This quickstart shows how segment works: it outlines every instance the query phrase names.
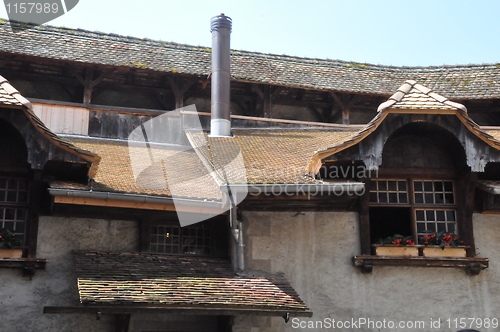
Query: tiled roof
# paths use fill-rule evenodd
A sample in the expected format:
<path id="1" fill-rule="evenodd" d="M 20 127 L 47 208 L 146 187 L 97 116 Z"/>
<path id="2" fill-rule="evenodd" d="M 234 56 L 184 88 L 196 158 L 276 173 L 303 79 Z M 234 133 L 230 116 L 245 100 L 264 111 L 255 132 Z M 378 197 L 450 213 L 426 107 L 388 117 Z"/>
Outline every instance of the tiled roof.
<path id="1" fill-rule="evenodd" d="M 423 82 L 435 91 L 452 99 L 485 99 L 500 98 L 500 65 L 496 64 L 418 67 L 399 67 L 365 64 L 335 60 L 314 59 L 232 50 L 231 76 L 234 80 L 325 90 L 382 95 L 388 95 L 397 89 L 403 81 L 411 79 Z M 0 48 L 0 52 L 33 56 L 92 64 L 99 64 L 120 67 L 131 67 L 162 72 L 180 73 L 207 76 L 210 72 L 210 48 L 193 46 L 94 32 L 47 26 L 37 26 L 23 25 L 15 34 L 7 21 L 0 21 Z"/>
<path id="2" fill-rule="evenodd" d="M 243 158 L 247 184 L 273 184 L 318 183 L 313 179 L 305 176 L 305 170 L 311 157 L 316 150 L 329 146 L 340 144 L 356 133 L 359 129 L 335 129 L 279 129 L 275 130 L 255 129 L 232 129 L 233 138 L 209 137 L 204 133 L 198 132 L 194 134 L 188 133 L 193 141 L 208 139 L 208 145 L 210 162 L 220 173 L 224 175 L 223 166 L 228 164 L 240 150 Z M 240 183 L 244 177 L 236 168 L 229 168 L 235 172 L 226 174 L 228 182 L 233 184 Z"/>
<path id="3" fill-rule="evenodd" d="M 267 130 L 263 129 L 233 129 L 234 138 L 218 138 L 208 137 L 207 133 L 195 132 L 188 133 L 197 151 L 190 150 L 179 153 L 178 149 L 174 146 L 152 144 L 149 150 L 138 148 L 129 151 L 128 143 L 124 141 L 86 138 L 68 136 L 68 140 L 77 147 L 91 151 L 102 157 L 91 188 L 71 183 L 53 182 L 51 188 L 101 191 L 133 194 L 172 197 L 172 192 L 169 185 L 176 185 L 174 194 L 178 197 L 222 200 L 222 195 L 218 187 L 227 181 L 232 184 L 294 184 L 317 183 L 318 181 L 304 175 L 306 166 L 314 152 L 322 147 L 340 144 L 358 131 L 357 127 L 351 128 L 313 129 L 308 130 L 290 129 Z M 153 170 L 148 176 L 147 169 L 142 173 L 146 175 L 135 180 L 129 153 L 136 153 L 141 155 L 145 164 L 150 164 L 149 152 L 153 154 L 156 160 L 165 160 L 163 167 L 169 168 L 171 172 L 167 174 Z M 229 164 L 241 150 L 244 167 L 230 167 L 223 169 L 225 165 Z M 179 174 L 171 181 L 168 174 Z M 200 185 L 201 179 L 205 185 Z"/>
<path id="4" fill-rule="evenodd" d="M 266 277 L 251 277 L 235 275 L 229 262 L 221 259 L 129 253 L 75 252 L 74 256 L 79 293 L 81 302 L 88 305 L 129 305 L 146 304 L 157 306 L 202 308 L 275 310 L 307 313 L 309 310 L 285 278 L 280 276 Z"/>
<path id="5" fill-rule="evenodd" d="M 35 114 L 33 111 L 31 102 L 21 95 L 18 90 L 13 87 L 4 77 L 0 76 L 0 107 L 21 108 L 29 120 L 39 132 L 57 146 L 76 155 L 92 164 L 89 174 L 93 177 L 95 168 L 99 162 L 99 158 L 97 155 L 85 150 L 80 149 L 72 144 L 68 141 L 58 136 L 49 129 L 45 125 Z"/>
<path id="6" fill-rule="evenodd" d="M 431 113 L 436 110 L 443 113 L 453 112 L 465 126 L 476 136 L 495 149 L 500 150 L 500 141 L 483 129 L 468 116 L 466 108 L 463 105 L 450 101 L 446 98 L 435 93 L 428 88 L 419 84 L 410 80 L 405 82 L 390 99 L 379 106 L 377 115 L 362 129 L 354 135 L 340 144 L 334 145 L 328 148 L 321 149 L 315 152 L 307 167 L 307 173 L 312 175 L 317 173 L 321 164 L 321 160 L 337 153 L 359 143 L 376 130 L 389 113 L 404 113 L 409 111 L 416 112 L 423 110 L 424 113 Z"/>
<path id="7" fill-rule="evenodd" d="M 455 111 L 460 110 L 467 113 L 467 109 L 461 104 L 450 101 L 446 98 L 436 93 L 432 90 L 411 80 L 408 80 L 385 102 L 378 107 L 378 112 L 391 109 L 396 110 L 421 110 L 428 111 L 432 110 L 451 111 Z"/>
<path id="8" fill-rule="evenodd" d="M 175 186 L 175 195 L 179 197 L 221 199 L 221 193 L 216 183 L 198 157 L 193 151 L 180 151 L 174 146 L 152 144 L 149 149 L 134 146 L 129 149 L 127 141 L 68 137 L 72 143 L 80 148 L 88 150 L 102 157 L 91 189 L 100 191 L 172 197 L 171 186 Z M 166 181 L 165 167 L 177 175 L 175 179 L 171 177 Z M 133 167 L 144 168 L 140 176 L 134 177 Z M 131 163 L 130 154 L 134 154 L 138 157 L 135 165 Z M 58 184 L 58 186 L 71 189 L 71 185 Z M 205 185 L 198 186 L 201 177 Z M 157 162 L 151 162 L 150 156 Z"/>
<path id="9" fill-rule="evenodd" d="M 0 76 L 0 106 L 14 107 L 12 106 L 20 107 L 24 106 L 31 109 L 31 103 L 19 93 L 19 91 L 12 86 L 4 77 Z"/>

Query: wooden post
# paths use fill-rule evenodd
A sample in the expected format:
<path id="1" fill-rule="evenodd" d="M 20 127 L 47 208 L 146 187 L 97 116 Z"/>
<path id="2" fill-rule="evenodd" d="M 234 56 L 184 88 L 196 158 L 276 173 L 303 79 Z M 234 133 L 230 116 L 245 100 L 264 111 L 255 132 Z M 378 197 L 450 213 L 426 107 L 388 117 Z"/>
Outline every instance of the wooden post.
<path id="1" fill-rule="evenodd" d="M 182 81 L 180 77 L 168 75 L 167 78 L 170 84 L 170 86 L 174 95 L 175 101 L 175 109 L 178 109 L 184 107 L 185 93 L 197 82 L 197 78 Z"/>
<path id="2" fill-rule="evenodd" d="M 457 183 L 456 194 L 458 206 L 463 206 L 457 210 L 462 213 L 458 216 L 459 219 L 457 223 L 458 233 L 468 246 L 467 251 L 467 257 L 475 257 L 475 249 L 473 229 L 473 222 L 472 217 L 474 209 L 475 191 L 477 180 L 477 173 L 468 172 L 465 174 L 461 174 Z"/>
<path id="3" fill-rule="evenodd" d="M 350 111 L 356 102 L 360 99 L 360 95 L 355 95 L 351 97 L 350 95 L 346 94 L 337 95 L 334 91 L 330 91 L 330 95 L 332 96 L 334 100 L 340 107 L 342 114 L 342 124 L 350 124 Z"/>
<path id="4" fill-rule="evenodd" d="M 93 79 L 94 75 L 94 67 L 86 67 L 85 70 L 85 77 L 82 77 L 75 69 L 71 69 L 76 77 L 84 87 L 83 104 L 87 105 L 91 103 L 92 99 L 92 91 L 95 86 L 102 82 L 103 79 L 109 74 L 115 70 L 115 69 L 104 71 L 95 79 Z"/>
<path id="5" fill-rule="evenodd" d="M 33 175 L 32 182 L 30 188 L 30 200 L 27 217 L 26 226 L 26 245 L 28 246 L 27 253 L 27 258 L 36 258 L 36 248 L 38 229 L 38 224 L 41 206 L 42 186 L 42 172 L 39 170 L 33 170 Z"/>
<path id="6" fill-rule="evenodd" d="M 262 100 L 263 100 L 263 116 L 266 118 L 272 118 L 272 102 L 279 93 L 281 91 L 281 87 L 273 87 L 269 85 L 253 85 L 254 89 Z"/>
<path id="7" fill-rule="evenodd" d="M 365 178 L 363 182 L 364 184 L 364 191 L 363 195 L 359 199 L 359 227 L 361 247 L 361 255 L 371 255 L 371 245 L 370 224 L 369 207 L 370 189 L 371 179 Z"/>
<path id="8" fill-rule="evenodd" d="M 115 328 L 115 332 L 128 332 L 129 328 L 130 321 L 131 315 L 129 314 L 118 314 L 116 315 Z"/>

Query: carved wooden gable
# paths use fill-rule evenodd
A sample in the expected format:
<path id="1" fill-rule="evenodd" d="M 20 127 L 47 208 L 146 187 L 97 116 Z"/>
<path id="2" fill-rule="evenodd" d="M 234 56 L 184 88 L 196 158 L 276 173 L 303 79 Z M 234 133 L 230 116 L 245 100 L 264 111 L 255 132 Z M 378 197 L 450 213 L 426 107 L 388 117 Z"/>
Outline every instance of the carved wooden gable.
<path id="1" fill-rule="evenodd" d="M 487 162 L 500 162 L 500 142 L 480 128 L 468 115 L 465 106 L 451 101 L 414 81 L 406 81 L 393 96 L 379 106 L 377 116 L 360 131 L 342 144 L 316 152 L 308 167 L 308 174 L 315 175 L 325 160 L 359 160 L 363 161 L 368 170 L 377 170 L 383 162 L 383 153 L 387 140 L 395 134 L 406 130 L 413 131 L 415 135 L 432 140 L 442 146 L 441 136 L 449 138 L 451 134 L 463 149 L 467 166 L 474 172 L 483 172 Z M 415 158 L 424 158 L 424 155 L 411 155 Z M 421 132 L 417 128 L 422 128 Z M 446 146 L 442 147 L 446 150 Z"/>

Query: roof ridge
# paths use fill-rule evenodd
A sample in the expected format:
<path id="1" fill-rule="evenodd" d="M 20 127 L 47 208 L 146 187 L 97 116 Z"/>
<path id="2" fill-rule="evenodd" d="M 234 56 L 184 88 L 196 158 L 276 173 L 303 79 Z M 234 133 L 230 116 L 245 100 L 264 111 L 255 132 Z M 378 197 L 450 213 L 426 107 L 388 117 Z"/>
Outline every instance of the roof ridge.
<path id="1" fill-rule="evenodd" d="M 32 105 L 30 101 L 23 96 L 21 94 L 18 90 L 13 87 L 7 79 L 0 75 L 0 87 L 4 89 L 8 94 L 14 98 L 22 105 L 31 110 L 32 109 Z"/>
<path id="2" fill-rule="evenodd" d="M 411 91 L 416 90 L 437 102 L 453 108 L 455 108 L 463 112 L 467 113 L 467 109 L 464 105 L 454 102 L 450 101 L 445 97 L 435 92 L 431 89 L 413 80 L 407 80 L 402 84 L 392 96 L 388 98 L 389 99 L 378 106 L 377 112 L 381 112 L 401 102 Z"/>
<path id="3" fill-rule="evenodd" d="M 500 64 L 486 64 L 451 65 L 431 66 L 393 66 L 335 59 L 326 59 L 288 55 L 284 54 L 280 55 L 278 54 L 231 49 L 232 56 L 247 58 L 257 58 L 267 60 L 289 62 L 295 62 L 301 64 L 330 66 L 363 71 L 371 71 L 392 72 L 402 74 L 423 74 L 432 71 L 448 71 L 454 69 L 460 71 L 468 71 L 479 67 L 483 70 L 496 70 L 500 69 Z M 58 34 L 83 38 L 97 39 L 110 42 L 118 42 L 147 47 L 155 47 L 168 48 L 205 53 L 211 53 L 211 47 L 206 46 L 185 44 L 123 35 L 98 31 L 93 31 L 79 28 L 75 29 L 64 27 L 58 27 L 50 25 L 38 25 L 29 23 L 19 22 L 14 20 L 0 19 L 0 26 L 13 27 L 17 29 L 26 30 L 33 32 Z"/>

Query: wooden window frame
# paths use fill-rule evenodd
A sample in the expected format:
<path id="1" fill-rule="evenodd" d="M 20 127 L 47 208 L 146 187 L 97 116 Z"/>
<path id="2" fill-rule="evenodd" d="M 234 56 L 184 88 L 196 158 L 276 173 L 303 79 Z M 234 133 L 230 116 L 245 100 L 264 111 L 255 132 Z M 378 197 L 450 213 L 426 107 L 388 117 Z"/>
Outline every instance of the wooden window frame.
<path id="1" fill-rule="evenodd" d="M 181 227 L 178 221 L 174 218 L 163 220 L 141 220 L 141 239 L 140 248 L 142 253 L 161 255 L 190 256 L 190 257 L 194 256 L 212 258 L 225 258 L 229 257 L 229 228 L 224 227 L 220 220 L 206 220 L 190 226 Z M 192 227 L 195 228 L 199 228 L 200 226 L 207 227 L 210 231 L 210 254 L 204 254 L 182 253 L 182 238 L 179 239 L 179 253 L 163 253 L 151 251 L 151 227 L 173 227 L 179 229 L 180 235 L 184 229 Z M 219 242 L 221 238 L 227 241 L 227 246 L 221 245 Z M 227 234 L 220 233 L 222 232 L 227 232 Z"/>
<path id="2" fill-rule="evenodd" d="M 475 258 L 475 248 L 473 230 L 472 216 L 474 209 L 474 198 L 477 179 L 477 175 L 469 171 L 465 171 L 459 174 L 447 170 L 433 169 L 410 169 L 412 172 L 407 169 L 383 169 L 379 171 L 378 178 L 395 177 L 421 177 L 431 179 L 441 180 L 447 178 L 455 178 L 455 198 L 457 209 L 456 217 L 457 219 L 457 231 L 468 246 L 467 250 L 467 257 L 463 258 L 441 257 L 433 257 L 377 256 L 371 254 L 370 219 L 369 211 L 370 203 L 370 190 L 365 190 L 364 195 L 360 199 L 359 217 L 361 249 L 361 255 L 353 256 L 353 265 L 361 268 L 361 272 L 366 273 L 371 273 L 374 266 L 401 266 L 424 267 L 452 267 L 465 268 L 466 272 L 471 275 L 477 275 L 483 270 L 489 267 L 489 258 Z M 370 188 L 371 183 L 371 179 L 364 179 L 365 188 Z"/>
<path id="3" fill-rule="evenodd" d="M 410 208 L 410 221 L 411 235 L 415 243 L 419 244 L 419 235 L 422 233 L 418 231 L 417 211 L 424 210 L 424 211 L 431 210 L 436 211 L 440 210 L 444 211 L 453 210 L 455 215 L 454 226 L 453 233 L 458 233 L 460 236 L 458 229 L 458 209 L 456 197 L 456 179 L 451 177 L 443 178 L 429 178 L 426 176 L 421 174 L 419 175 L 412 175 L 407 177 L 395 178 L 397 177 L 385 178 L 380 177 L 371 181 L 372 187 L 368 192 L 377 194 L 377 201 L 380 197 L 378 194 L 387 192 L 388 194 L 393 193 L 397 194 L 397 202 L 391 202 L 388 195 L 388 202 L 377 202 L 369 201 L 369 207 L 386 207 L 388 208 L 395 207 Z M 418 203 L 416 199 L 415 184 L 416 181 L 429 182 L 448 181 L 453 183 L 453 203 Z M 386 182 L 393 181 L 397 182 L 397 187 L 396 191 L 388 189 L 384 190 L 379 190 L 377 183 L 384 181 Z M 406 191 L 399 191 L 399 182 L 406 182 Z M 441 192 L 433 190 L 430 192 L 423 190 L 420 192 L 425 193 L 432 193 L 433 196 Z M 406 202 L 400 203 L 402 197 L 400 193 L 406 194 Z M 452 222 L 444 221 L 445 224 L 450 224 Z M 447 191 L 443 190 L 443 194 Z M 436 232 L 440 231 L 436 228 Z M 373 190 L 375 186 L 377 187 Z"/>
<path id="4" fill-rule="evenodd" d="M 40 205 L 42 189 L 41 171 L 20 168 L 4 167 L 0 167 L 0 177 L 23 178 L 28 180 L 28 199 L 24 241 L 23 248 L 23 258 L 17 259 L 4 258 L 0 260 L 0 268 L 15 268 L 22 269 L 25 276 L 32 277 L 37 269 L 45 269 L 46 263 L 46 259 L 38 258 L 36 256 L 37 243 L 38 225 L 41 203 Z"/>

